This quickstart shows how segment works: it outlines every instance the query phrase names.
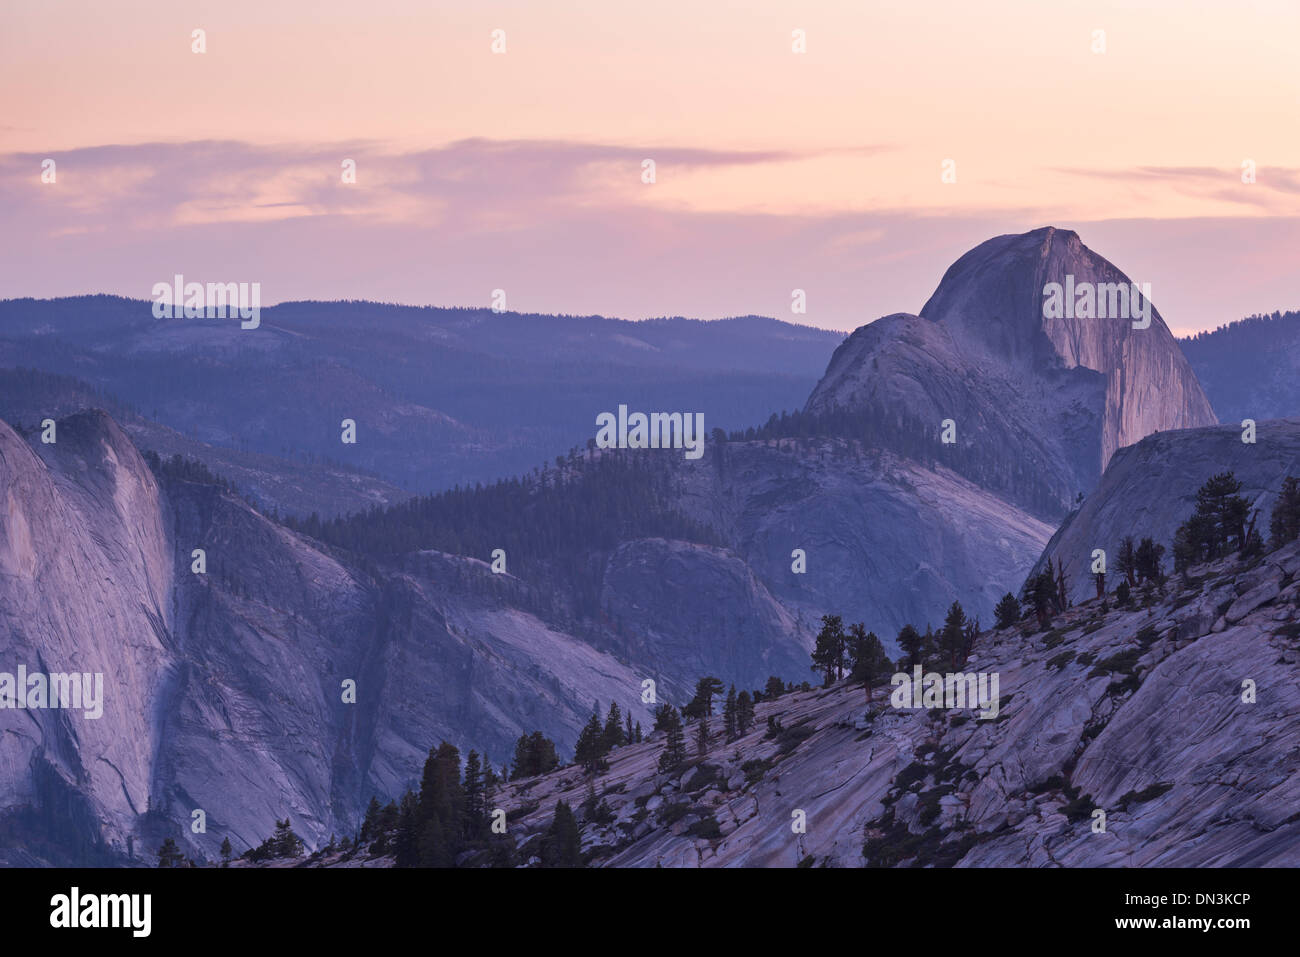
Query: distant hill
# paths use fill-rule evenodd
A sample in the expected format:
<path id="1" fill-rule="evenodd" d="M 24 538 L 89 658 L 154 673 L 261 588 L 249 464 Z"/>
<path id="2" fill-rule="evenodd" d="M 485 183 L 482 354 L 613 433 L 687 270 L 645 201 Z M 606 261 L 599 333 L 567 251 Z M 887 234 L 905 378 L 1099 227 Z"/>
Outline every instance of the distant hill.
<path id="1" fill-rule="evenodd" d="M 703 412 L 707 428 L 739 429 L 804 401 L 843 335 L 753 315 L 716 321 L 669 318 L 636 322 L 593 316 L 572 317 L 353 302 L 293 302 L 263 309 L 259 329 L 243 330 L 231 320 L 156 320 L 147 301 L 100 295 L 48 300 L 20 299 L 0 302 L 0 368 L 26 367 L 77 378 L 96 391 L 112 394 L 149 419 L 202 443 L 291 459 L 328 460 L 370 472 L 415 494 L 521 474 L 593 437 L 596 415 L 625 403 L 634 408 Z M 359 431 L 355 446 L 340 443 L 340 421 L 353 418 Z"/>
<path id="2" fill-rule="evenodd" d="M 1246 417 L 1259 421 L 1300 415 L 1300 311 L 1274 312 L 1269 315 L 1255 315 L 1179 341 L 1180 346 L 1200 381 L 1221 421 L 1236 424 Z"/>

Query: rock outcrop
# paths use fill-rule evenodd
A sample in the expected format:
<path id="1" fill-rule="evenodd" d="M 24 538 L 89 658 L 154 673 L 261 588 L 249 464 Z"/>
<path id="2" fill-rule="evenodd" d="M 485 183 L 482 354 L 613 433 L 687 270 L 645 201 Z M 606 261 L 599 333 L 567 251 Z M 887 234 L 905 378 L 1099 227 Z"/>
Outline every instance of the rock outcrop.
<path id="1" fill-rule="evenodd" d="M 1300 865 L 1300 691 L 1293 677 L 1300 660 L 1300 541 L 1251 564 L 1219 562 L 1189 584 L 1176 583 L 1148 607 L 1117 608 L 1094 600 L 1077 605 L 1042 632 L 1025 625 L 982 633 L 963 671 L 1000 675 L 998 716 L 986 720 L 974 709 L 895 709 L 885 682 L 869 704 L 862 687 L 848 683 L 760 702 L 752 731 L 727 742 L 716 722 L 707 752 L 674 772 L 658 772 L 663 734 L 614 750 L 593 785 L 607 815 L 580 809 L 582 845 L 591 866 L 639 867 L 790 866 L 1224 867 Z M 581 768 L 570 767 L 509 785 L 499 797 L 520 864 L 537 863 L 534 851 L 559 799 L 579 810 L 590 791 Z M 1277 587 L 1227 628 L 1214 625 L 1223 608 L 1266 583 Z M 325 863 L 358 865 L 365 853 Z"/>

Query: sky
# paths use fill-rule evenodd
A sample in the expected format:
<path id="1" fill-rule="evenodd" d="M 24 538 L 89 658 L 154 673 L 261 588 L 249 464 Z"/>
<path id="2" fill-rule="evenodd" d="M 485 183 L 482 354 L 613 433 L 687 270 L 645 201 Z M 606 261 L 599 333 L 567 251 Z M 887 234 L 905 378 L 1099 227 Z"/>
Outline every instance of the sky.
<path id="1" fill-rule="evenodd" d="M 112 292 L 142 298 L 178 272 L 190 280 L 260 282 L 264 304 L 295 299 L 370 299 L 417 304 L 488 306 L 499 288 L 510 310 L 641 317 L 762 314 L 847 331 L 893 311 L 918 311 L 952 261 L 985 238 L 1050 225 L 1068 228 L 1138 282 L 1150 282 L 1153 300 L 1175 333 L 1193 332 L 1259 312 L 1300 308 L 1300 76 L 1294 65 L 1300 10 L 1295 0 L 1193 0 L 928 2 L 656 0 L 652 3 L 342 0 L 5 0 L 0 5 L 0 298 Z M 804 290 L 807 313 L 792 313 L 793 290 Z M 355 182 L 343 182 L 343 161 L 355 161 Z"/>

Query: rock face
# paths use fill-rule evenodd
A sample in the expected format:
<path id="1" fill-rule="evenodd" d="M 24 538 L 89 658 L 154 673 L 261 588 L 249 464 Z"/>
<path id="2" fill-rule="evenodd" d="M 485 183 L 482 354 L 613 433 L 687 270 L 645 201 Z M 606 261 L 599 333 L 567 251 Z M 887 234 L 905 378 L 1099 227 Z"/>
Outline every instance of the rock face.
<path id="1" fill-rule="evenodd" d="M 1041 571 L 1048 561 L 1063 563 L 1072 596 L 1076 601 L 1096 592 L 1088 573 L 1093 549 L 1101 548 L 1112 558 L 1124 536 L 1149 537 L 1166 547 L 1166 563 L 1176 530 L 1194 511 L 1197 491 L 1212 475 L 1232 470 L 1257 516 L 1257 529 L 1267 538 L 1268 523 L 1277 491 L 1287 474 L 1300 474 L 1300 419 L 1283 419 L 1257 423 L 1255 444 L 1242 442 L 1243 429 L 1233 426 L 1159 433 L 1117 453 L 1095 491 L 1062 523 L 1033 569 Z"/>
<path id="2" fill-rule="evenodd" d="M 1293 543 L 1250 568 L 1226 560 L 1188 590 L 1176 585 L 1152 608 L 1104 611 L 1096 600 L 1075 606 L 1046 632 L 996 631 L 982 633 L 964 670 L 998 674 L 1001 705 L 996 719 L 984 720 L 973 709 L 894 709 L 886 682 L 868 705 L 862 687 L 845 684 L 759 703 L 753 730 L 729 743 L 716 727 L 706 755 L 673 774 L 656 770 L 663 736 L 614 750 L 595 784 L 613 819 L 581 821 L 582 842 L 593 866 L 1002 866 L 1223 867 L 1300 865 L 1300 691 L 1293 677 L 1300 655 L 1300 543 Z M 578 768 L 510 784 L 501 797 L 514 843 L 523 851 L 550 822 L 557 800 L 581 806 L 588 787 Z M 1225 630 L 1212 630 L 1218 607 L 1237 593 L 1250 594 L 1266 581 L 1281 587 Z M 1250 677 L 1258 698 L 1243 699 L 1243 677 Z M 785 729 L 773 736 L 766 731 L 769 716 Z M 802 813 L 804 833 L 791 825 Z"/>
<path id="3" fill-rule="evenodd" d="M 1096 290 L 1112 312 L 1110 287 L 1131 290 L 1130 280 L 1110 263 L 1087 248 L 1073 232 L 1048 227 L 1020 235 L 996 237 L 974 248 L 951 266 L 918 317 L 900 314 L 859 329 L 835 352 L 826 375 L 808 401 L 807 410 L 821 413 L 868 404 L 905 410 L 938 430 L 943 418 L 956 421 L 958 443 L 975 445 L 1020 466 L 1023 476 L 1006 479 L 998 489 L 1025 504 L 1041 489 L 1052 494 L 1061 509 L 1092 487 L 1115 451 L 1155 431 L 1211 425 L 1218 421 L 1179 347 L 1153 305 L 1148 328 L 1138 328 L 1128 319 L 1046 315 L 1044 290 L 1052 283 Z"/>
<path id="4" fill-rule="evenodd" d="M 717 530 L 763 585 L 799 622 L 809 650 L 822 613 L 841 614 L 846 623 L 862 621 L 890 646 L 903 623 L 937 623 L 953 600 L 960 600 L 972 615 L 990 622 L 994 605 L 1007 590 L 1018 587 L 1033 550 L 1050 535 L 1050 526 L 943 467 L 927 468 L 893 453 L 863 449 L 859 444 L 833 438 L 727 443 L 691 468 L 681 468 L 681 507 L 687 514 Z M 795 549 L 803 551 L 807 571 L 793 572 Z M 808 673 L 806 653 L 794 669 L 786 674 Z M 696 591 L 694 601 L 712 602 L 711 591 Z M 660 605 L 654 615 L 672 614 Z"/>
<path id="5" fill-rule="evenodd" d="M 484 750 L 498 766 L 509 757 L 515 737 L 535 729 L 565 743 L 574 740 L 594 701 L 617 701 L 645 725 L 651 717 L 635 695 L 644 673 L 548 625 L 524 609 L 534 604 L 522 583 L 498 580 L 481 562 L 424 552 L 379 580 L 281 527 L 215 486 L 169 479 L 161 485 L 124 433 L 103 413 L 82 413 L 58 422 L 56 443 L 28 442 L 0 423 L 0 484 L 5 512 L 0 527 L 0 671 L 103 673 L 103 715 L 92 719 L 75 710 L 0 708 L 0 805 L 26 840 L 0 852 L 0 863 L 103 863 L 124 861 L 132 839 L 138 861 L 170 835 L 191 855 L 213 858 L 224 835 L 238 847 L 259 844 L 285 815 L 311 845 L 353 830 L 370 795 L 396 795 L 417 781 L 428 748 L 444 738 Z M 187 826 L 196 808 L 206 814 L 207 834 L 193 834 Z M 190 571 L 195 547 L 206 551 L 206 574 Z M 343 701 L 346 680 L 356 683 L 355 704 Z M 33 857 L 23 844 L 47 849 Z"/>

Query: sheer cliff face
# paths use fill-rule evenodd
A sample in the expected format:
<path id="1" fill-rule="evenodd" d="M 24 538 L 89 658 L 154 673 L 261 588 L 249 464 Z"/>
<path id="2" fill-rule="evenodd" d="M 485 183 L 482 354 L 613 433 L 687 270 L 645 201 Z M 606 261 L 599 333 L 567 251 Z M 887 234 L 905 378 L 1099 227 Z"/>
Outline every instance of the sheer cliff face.
<path id="1" fill-rule="evenodd" d="M 59 421 L 54 445 L 0 429 L 0 673 L 102 673 L 102 716 L 87 718 L 83 709 L 0 708 L 0 808 L 17 817 L 28 839 L 0 852 L 0 863 L 102 863 L 122 860 L 132 837 L 138 859 L 171 835 L 190 853 L 214 858 L 223 836 L 240 848 L 259 844 L 286 815 L 313 845 L 353 829 L 371 794 L 394 795 L 416 782 L 429 747 L 443 738 L 487 751 L 496 766 L 506 761 L 517 735 L 536 729 L 571 744 L 595 701 L 616 700 L 647 727 L 651 718 L 637 697 L 645 673 L 511 605 L 511 587 L 479 562 L 429 552 L 378 582 L 211 486 L 171 480 L 161 486 L 122 430 L 104 413 L 88 411 Z M 195 547 L 206 550 L 206 574 L 190 570 Z M 203 810 L 208 831 L 198 835 L 189 828 L 194 810 Z M 24 846 L 53 848 L 53 857 L 30 856 Z M 346 680 L 355 681 L 355 703 L 343 700 Z"/>
<path id="2" fill-rule="evenodd" d="M 1210 404 L 1160 315 L 1141 292 L 1132 302 L 1132 280 L 1085 246 L 1074 232 L 1049 228 L 992 239 L 971 250 L 951 266 L 919 316 L 894 315 L 860 329 L 841 346 L 808 404 L 809 411 L 850 408 L 869 400 L 900 407 L 936 424 L 946 417 L 957 421 L 958 441 L 978 442 L 1023 461 L 1027 469 L 1059 494 L 1063 505 L 1092 487 L 1115 451 L 1153 432 L 1217 424 Z M 1059 299 L 1052 303 L 1051 283 L 1060 285 Z M 1149 326 L 1141 314 L 1149 305 Z"/>
<path id="3" fill-rule="evenodd" d="M 158 733 L 155 705 L 170 658 L 172 547 L 163 499 L 149 469 L 125 435 L 102 413 L 82 413 L 59 422 L 55 444 L 27 443 L 3 423 L 0 428 L 0 630 L 0 672 L 102 674 L 102 716 L 90 719 L 84 709 L 0 708 L 0 807 L 34 805 L 64 809 L 61 838 L 72 844 L 92 844 L 99 836 L 120 842 L 147 807 Z"/>

